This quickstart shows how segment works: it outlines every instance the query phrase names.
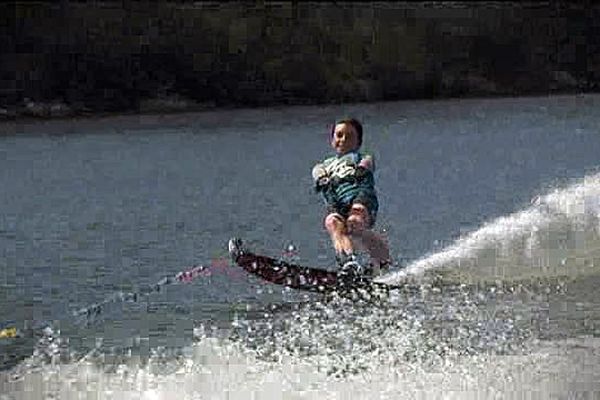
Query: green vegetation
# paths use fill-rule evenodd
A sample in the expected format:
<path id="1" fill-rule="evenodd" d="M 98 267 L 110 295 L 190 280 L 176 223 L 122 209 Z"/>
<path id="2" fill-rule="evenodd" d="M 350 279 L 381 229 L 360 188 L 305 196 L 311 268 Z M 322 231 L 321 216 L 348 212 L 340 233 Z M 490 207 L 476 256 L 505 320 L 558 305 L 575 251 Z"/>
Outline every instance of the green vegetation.
<path id="1" fill-rule="evenodd" d="M 494 2 L 348 3 L 275 2 L 243 3 L 197 2 L 109 2 L 77 3 L 63 0 L 59 2 L 21 2 L 0 8 L 0 14 L 14 16 L 15 28 L 12 34 L 10 17 L 5 17 L 4 26 L 9 28 L 1 47 L 6 59 L 1 63 L 0 107 L 6 115 L 28 109 L 30 113 L 40 102 L 55 102 L 54 108 L 37 110 L 38 115 L 52 114 L 52 110 L 65 110 L 64 104 L 76 111 L 120 111 L 144 109 L 144 104 L 170 104 L 179 109 L 186 107 L 285 104 L 389 100 L 411 98 L 468 95 L 514 95 L 555 91 L 597 90 L 600 86 L 600 35 L 594 19 L 600 16 L 600 8 L 582 4 L 554 3 L 544 5 Z"/>

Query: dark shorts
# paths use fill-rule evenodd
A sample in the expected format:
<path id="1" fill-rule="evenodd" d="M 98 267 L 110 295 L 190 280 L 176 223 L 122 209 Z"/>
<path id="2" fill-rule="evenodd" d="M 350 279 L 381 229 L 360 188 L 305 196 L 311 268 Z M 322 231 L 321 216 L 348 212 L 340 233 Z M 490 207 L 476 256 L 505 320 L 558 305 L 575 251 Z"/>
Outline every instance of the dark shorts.
<path id="1" fill-rule="evenodd" d="M 378 210 L 378 201 L 376 196 L 368 194 L 359 194 L 349 203 L 337 203 L 333 205 L 328 205 L 328 213 L 339 213 L 345 220 L 349 217 L 352 205 L 355 204 L 360 204 L 364 206 L 367 210 L 369 214 L 370 219 L 369 224 L 369 228 L 373 227 L 376 221 L 377 214 Z"/>

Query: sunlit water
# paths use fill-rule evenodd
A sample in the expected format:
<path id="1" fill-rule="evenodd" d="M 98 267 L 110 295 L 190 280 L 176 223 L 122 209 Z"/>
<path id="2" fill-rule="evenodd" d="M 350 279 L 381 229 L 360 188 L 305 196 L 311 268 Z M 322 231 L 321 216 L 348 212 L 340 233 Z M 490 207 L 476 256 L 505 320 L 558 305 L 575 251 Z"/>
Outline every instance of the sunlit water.
<path id="1" fill-rule="evenodd" d="M 600 96 L 563 96 L 543 98 L 388 103 L 363 105 L 223 111 L 165 116 L 135 116 L 4 125 L 1 129 L 16 134 L 0 137 L 0 327 L 17 326 L 20 337 L 0 339 L 0 399 L 72 398 L 179 399 L 519 398 L 593 398 L 600 393 L 600 180 L 598 169 Z M 406 284 L 386 299 L 370 302 L 323 298 L 264 284 L 227 264 L 226 243 L 230 236 L 242 236 L 251 247 L 278 256 L 291 241 L 297 246 L 301 263 L 332 269 L 334 257 L 322 228 L 323 206 L 311 186 L 310 167 L 328 153 L 327 134 L 330 122 L 345 115 L 357 116 L 365 123 L 365 147 L 376 154 L 380 209 L 378 229 L 386 231 L 397 265 L 382 281 Z M 209 269 L 189 284 L 172 283 L 129 302 L 115 294 L 133 293 L 199 263 Z M 100 313 L 89 318 L 76 312 L 107 299 Z"/>

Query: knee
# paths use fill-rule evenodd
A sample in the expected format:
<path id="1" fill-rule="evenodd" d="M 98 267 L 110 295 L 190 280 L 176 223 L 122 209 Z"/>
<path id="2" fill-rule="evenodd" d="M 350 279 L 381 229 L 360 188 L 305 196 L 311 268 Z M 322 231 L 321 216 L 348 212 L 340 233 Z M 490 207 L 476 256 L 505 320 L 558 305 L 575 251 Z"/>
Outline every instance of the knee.
<path id="1" fill-rule="evenodd" d="M 356 233 L 359 233 L 364 230 L 369 226 L 369 213 L 366 207 L 360 203 L 356 203 L 352 206 L 350 215 L 347 221 L 348 229 Z"/>
<path id="2" fill-rule="evenodd" d="M 359 233 L 366 229 L 367 225 L 366 221 L 365 220 L 362 215 L 350 215 L 347 221 L 348 228 L 351 232 L 355 233 Z"/>
<path id="3" fill-rule="evenodd" d="M 344 229 L 344 223 L 342 220 L 340 215 L 336 213 L 328 214 L 324 221 L 324 225 L 327 231 L 330 232 L 335 232 L 340 231 Z"/>

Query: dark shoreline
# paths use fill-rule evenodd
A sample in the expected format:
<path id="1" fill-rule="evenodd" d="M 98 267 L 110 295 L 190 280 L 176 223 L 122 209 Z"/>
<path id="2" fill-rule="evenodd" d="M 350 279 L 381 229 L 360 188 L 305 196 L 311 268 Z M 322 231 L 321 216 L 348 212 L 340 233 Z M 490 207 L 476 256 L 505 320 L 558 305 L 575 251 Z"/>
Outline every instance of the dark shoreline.
<path id="1" fill-rule="evenodd" d="M 580 96 L 600 94 L 600 91 L 563 90 L 561 91 L 524 93 L 516 95 L 490 94 L 483 94 L 457 97 L 449 96 L 410 98 L 402 98 L 391 100 L 328 102 L 322 102 L 306 100 L 296 102 L 278 103 L 270 103 L 258 105 L 238 104 L 219 105 L 211 104 L 190 104 L 186 106 L 174 107 L 135 109 L 114 110 L 108 111 L 78 110 L 63 103 L 53 103 L 59 105 L 61 110 L 67 110 L 67 112 L 51 113 L 52 104 L 36 104 L 37 109 L 43 109 L 41 113 L 24 109 L 20 109 L 15 113 L 7 115 L 0 112 L 0 123 L 7 122 L 22 122 L 49 121 L 73 119 L 84 119 L 88 120 L 122 116 L 152 116 L 171 115 L 217 111 L 241 110 L 271 108 L 281 108 L 301 106 L 332 106 L 348 104 L 369 104 L 391 102 L 414 101 L 434 101 L 508 99 L 515 98 L 553 97 L 566 96 Z"/>
<path id="2" fill-rule="evenodd" d="M 63 0 L 59 2 L 20 2 L 0 4 L 0 13 L 8 23 L 0 31 L 0 105 L 0 120 L 32 118 L 48 119 L 137 113 L 174 113 L 220 109 L 432 99 L 488 97 L 516 97 L 555 94 L 600 92 L 600 4 L 585 2 L 435 2 L 307 3 L 301 2 L 229 3 L 208 2 L 158 3 L 119 2 L 79 3 Z"/>
<path id="3" fill-rule="evenodd" d="M 335 106 L 342 105 L 366 105 L 403 102 L 439 102 L 466 101 L 471 102 L 495 100 L 516 100 L 534 98 L 546 99 L 575 98 L 587 98 L 600 96 L 600 92 L 554 92 L 550 93 L 534 93 L 516 96 L 492 96 L 448 97 L 404 99 L 384 101 L 333 103 L 272 104 L 265 106 L 247 106 L 207 107 L 172 110 L 148 110 L 142 111 L 136 110 L 73 114 L 64 116 L 40 117 L 25 115 L 4 119 L 0 118 L 0 136 L 24 133 L 14 129 L 20 126 L 24 127 L 53 122 L 80 123 L 85 123 L 110 119 L 118 119 L 124 121 L 138 120 L 143 125 L 153 126 L 158 120 L 162 124 L 168 125 L 172 123 L 178 125 L 189 118 L 194 119 L 196 114 L 219 112 L 236 111 L 242 112 L 249 111 L 271 110 L 275 111 L 291 107 Z M 137 126 L 136 122 L 131 126 Z"/>

